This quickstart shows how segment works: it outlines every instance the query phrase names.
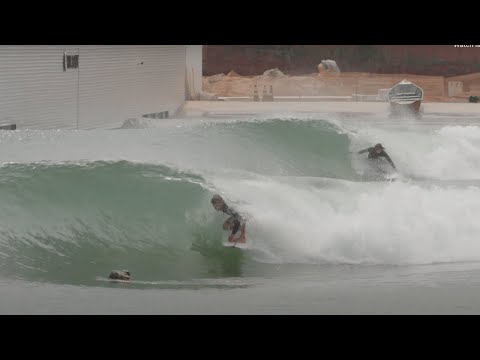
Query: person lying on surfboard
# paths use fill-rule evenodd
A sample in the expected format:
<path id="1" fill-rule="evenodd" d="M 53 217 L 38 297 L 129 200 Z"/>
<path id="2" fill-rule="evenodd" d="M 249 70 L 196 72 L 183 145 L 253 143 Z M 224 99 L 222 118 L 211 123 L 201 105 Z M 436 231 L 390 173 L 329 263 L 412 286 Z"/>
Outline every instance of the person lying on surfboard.
<path id="1" fill-rule="evenodd" d="M 373 147 L 372 147 L 359 151 L 358 154 L 362 154 L 368 152 L 368 159 L 377 159 L 380 157 L 384 157 L 392 166 L 396 171 L 396 168 L 393 162 L 389 156 L 385 151 L 383 146 L 379 143 L 378 143 Z"/>
<path id="2" fill-rule="evenodd" d="M 110 274 L 109 275 L 109 279 L 118 280 L 130 280 L 130 272 L 127 270 L 112 270 Z"/>
<path id="3" fill-rule="evenodd" d="M 215 210 L 220 211 L 231 216 L 223 223 L 223 229 L 228 231 L 232 231 L 228 239 L 229 242 L 246 242 L 245 233 L 245 222 L 243 218 L 234 210 L 228 206 L 220 195 L 214 195 L 211 200 L 211 202 Z M 237 233 L 240 229 L 240 235 L 236 238 L 235 236 Z"/>

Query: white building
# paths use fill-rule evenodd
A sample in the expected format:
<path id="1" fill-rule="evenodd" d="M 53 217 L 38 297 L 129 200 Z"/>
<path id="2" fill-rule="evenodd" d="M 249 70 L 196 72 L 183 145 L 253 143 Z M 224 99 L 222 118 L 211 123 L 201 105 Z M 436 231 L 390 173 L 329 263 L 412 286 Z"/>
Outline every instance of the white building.
<path id="1" fill-rule="evenodd" d="M 16 46 L 4 45 L 0 47 L 0 126 L 16 125 L 17 129 L 49 129 L 53 128 L 76 129 L 109 128 L 118 127 L 127 119 L 145 116 L 161 118 L 173 116 L 187 98 L 192 97 L 192 92 L 201 92 L 202 46 L 170 45 L 120 45 L 104 46 L 92 45 Z"/>

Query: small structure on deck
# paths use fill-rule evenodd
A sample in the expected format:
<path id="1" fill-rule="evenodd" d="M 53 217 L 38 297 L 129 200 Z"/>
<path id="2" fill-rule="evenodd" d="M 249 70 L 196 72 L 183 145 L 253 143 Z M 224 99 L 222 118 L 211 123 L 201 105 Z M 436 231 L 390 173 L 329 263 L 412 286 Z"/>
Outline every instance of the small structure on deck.
<path id="1" fill-rule="evenodd" d="M 270 85 L 270 91 L 271 92 L 267 93 L 266 88 L 266 86 L 264 86 L 263 96 L 262 97 L 262 101 L 266 101 L 270 102 L 274 100 L 273 95 L 273 87 L 274 86 Z"/>
<path id="2" fill-rule="evenodd" d="M 253 101 L 259 101 L 260 99 L 258 93 L 257 85 L 255 84 L 254 86 Z"/>
<path id="3" fill-rule="evenodd" d="M 480 96 L 480 73 L 473 73 L 454 77 L 446 78 L 447 88 L 447 92 L 449 97 L 461 97 L 468 98 L 471 103 L 471 97 Z"/>

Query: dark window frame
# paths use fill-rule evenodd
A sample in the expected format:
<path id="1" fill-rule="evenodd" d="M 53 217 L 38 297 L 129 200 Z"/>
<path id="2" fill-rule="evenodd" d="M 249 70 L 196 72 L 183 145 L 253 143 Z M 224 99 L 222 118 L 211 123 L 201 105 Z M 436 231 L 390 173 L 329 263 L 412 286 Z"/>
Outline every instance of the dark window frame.
<path id="1" fill-rule="evenodd" d="M 68 70 L 69 69 L 78 69 L 79 67 L 79 54 L 70 54 L 66 52 L 64 52 L 63 57 L 63 70 L 64 72 Z"/>

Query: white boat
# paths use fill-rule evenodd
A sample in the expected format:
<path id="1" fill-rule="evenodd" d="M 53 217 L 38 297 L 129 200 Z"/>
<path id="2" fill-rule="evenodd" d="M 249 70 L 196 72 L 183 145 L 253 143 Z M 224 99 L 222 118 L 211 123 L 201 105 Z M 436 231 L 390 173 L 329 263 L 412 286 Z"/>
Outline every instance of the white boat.
<path id="1" fill-rule="evenodd" d="M 391 115 L 419 115 L 420 111 L 420 106 L 423 99 L 423 89 L 416 85 L 405 79 L 399 83 L 391 88 L 388 94 L 388 100 L 390 104 L 391 110 Z"/>

